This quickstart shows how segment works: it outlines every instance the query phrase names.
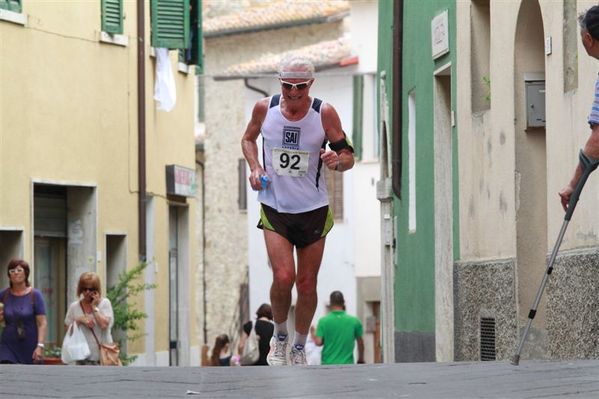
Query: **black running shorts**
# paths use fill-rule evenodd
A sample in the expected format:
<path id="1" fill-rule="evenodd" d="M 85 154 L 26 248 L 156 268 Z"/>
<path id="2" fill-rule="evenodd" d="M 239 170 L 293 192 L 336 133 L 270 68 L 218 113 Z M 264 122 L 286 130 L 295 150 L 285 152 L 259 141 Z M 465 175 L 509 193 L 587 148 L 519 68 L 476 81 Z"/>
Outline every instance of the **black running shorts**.
<path id="1" fill-rule="evenodd" d="M 326 236 L 331 229 L 334 223 L 332 213 L 328 205 L 311 211 L 296 214 L 286 213 L 281 213 L 265 204 L 261 204 L 260 217 L 257 227 L 261 229 L 267 229 L 275 232 L 287 239 L 290 243 L 299 248 L 305 247 L 317 241 L 321 238 Z"/>

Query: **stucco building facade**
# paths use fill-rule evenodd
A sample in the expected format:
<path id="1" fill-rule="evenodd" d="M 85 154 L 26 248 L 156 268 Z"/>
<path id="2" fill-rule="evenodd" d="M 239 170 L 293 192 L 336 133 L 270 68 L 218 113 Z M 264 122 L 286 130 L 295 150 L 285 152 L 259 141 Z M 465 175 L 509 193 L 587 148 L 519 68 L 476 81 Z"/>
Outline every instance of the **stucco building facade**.
<path id="1" fill-rule="evenodd" d="M 103 292 L 118 280 L 118 275 L 146 257 L 149 264 L 141 280 L 158 286 L 129 300 L 149 316 L 139 325 L 142 338 L 125 343 L 127 352 L 138 355 L 137 365 L 199 365 L 200 303 L 196 294 L 197 285 L 193 188 L 194 152 L 194 75 L 192 67 L 178 67 L 176 52 L 171 52 L 168 61 L 172 67 L 177 96 L 176 107 L 170 112 L 158 111 L 153 96 L 156 62 L 150 43 L 151 19 L 149 6 L 145 7 L 143 70 L 145 74 L 145 119 L 145 172 L 145 213 L 141 216 L 145 223 L 144 257 L 140 251 L 140 148 L 138 116 L 137 26 L 135 2 L 119 2 L 122 33 L 110 34 L 103 30 L 104 15 L 99 2 L 74 2 L 65 8 L 44 1 L 12 1 L 18 8 L 0 8 L 0 88 L 0 262 L 2 287 L 7 284 L 4 268 L 11 257 L 25 258 L 32 266 L 31 284 L 42 291 L 46 302 L 49 324 L 47 344 L 60 346 L 64 332 L 64 316 L 68 304 L 74 300 L 78 276 L 86 270 L 100 274 Z M 176 191 L 174 183 L 182 185 L 184 191 Z M 167 179 L 173 183 L 173 188 L 168 188 Z"/>

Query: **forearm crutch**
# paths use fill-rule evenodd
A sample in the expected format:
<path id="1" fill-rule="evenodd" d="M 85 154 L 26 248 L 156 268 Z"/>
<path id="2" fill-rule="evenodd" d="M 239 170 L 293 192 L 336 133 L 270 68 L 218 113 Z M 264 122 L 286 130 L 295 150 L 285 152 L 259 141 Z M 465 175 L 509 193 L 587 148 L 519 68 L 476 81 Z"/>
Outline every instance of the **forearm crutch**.
<path id="1" fill-rule="evenodd" d="M 512 365 L 518 365 L 523 346 L 528 334 L 534 318 L 548 279 L 552 272 L 554 263 L 568 225 L 578 201 L 581 192 L 589 176 L 599 165 L 599 161 L 588 157 L 581 150 L 579 157 L 580 162 L 583 168 L 583 173 L 575 189 L 570 198 L 562 226 L 548 262 L 546 272 L 543 277 L 541 284 L 538 290 L 531 309 L 528 315 L 528 321 L 512 361 Z"/>

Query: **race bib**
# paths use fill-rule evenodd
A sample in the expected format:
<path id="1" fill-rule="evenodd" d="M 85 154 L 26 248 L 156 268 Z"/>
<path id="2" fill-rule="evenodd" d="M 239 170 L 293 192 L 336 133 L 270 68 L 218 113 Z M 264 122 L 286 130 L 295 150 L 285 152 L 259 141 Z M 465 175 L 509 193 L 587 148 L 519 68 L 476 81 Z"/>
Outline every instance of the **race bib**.
<path id="1" fill-rule="evenodd" d="M 294 150 L 281 148 L 273 148 L 272 153 L 272 161 L 273 167 L 276 173 L 281 176 L 302 177 L 307 174 L 309 162 L 309 152 L 307 151 Z"/>

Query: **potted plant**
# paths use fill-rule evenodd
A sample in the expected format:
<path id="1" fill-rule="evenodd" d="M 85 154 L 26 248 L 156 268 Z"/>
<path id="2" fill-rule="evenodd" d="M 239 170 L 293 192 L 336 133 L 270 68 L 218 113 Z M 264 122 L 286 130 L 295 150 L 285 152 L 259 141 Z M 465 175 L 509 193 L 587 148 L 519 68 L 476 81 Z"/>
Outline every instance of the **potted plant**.
<path id="1" fill-rule="evenodd" d="M 53 345 L 44 349 L 44 356 L 42 364 L 47 365 L 62 365 L 64 364 L 61 359 L 61 348 L 57 346 Z"/>

